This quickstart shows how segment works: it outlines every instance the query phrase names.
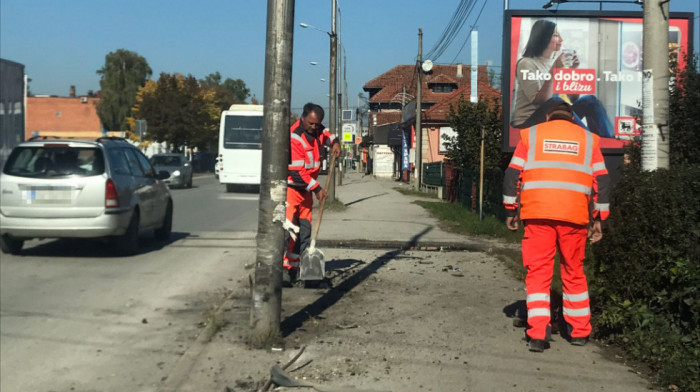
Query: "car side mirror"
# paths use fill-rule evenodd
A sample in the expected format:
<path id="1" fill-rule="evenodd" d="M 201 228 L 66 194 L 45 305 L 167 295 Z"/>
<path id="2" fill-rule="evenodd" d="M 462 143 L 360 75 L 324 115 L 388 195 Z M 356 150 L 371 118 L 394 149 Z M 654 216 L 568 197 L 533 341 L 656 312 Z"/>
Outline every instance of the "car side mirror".
<path id="1" fill-rule="evenodd" d="M 184 165 L 184 167 L 186 167 L 190 166 L 190 163 L 188 162 L 187 161 Z"/>
<path id="2" fill-rule="evenodd" d="M 157 179 L 162 180 L 169 178 L 170 176 L 169 172 L 162 170 L 164 171 L 159 171 L 157 175 Z"/>

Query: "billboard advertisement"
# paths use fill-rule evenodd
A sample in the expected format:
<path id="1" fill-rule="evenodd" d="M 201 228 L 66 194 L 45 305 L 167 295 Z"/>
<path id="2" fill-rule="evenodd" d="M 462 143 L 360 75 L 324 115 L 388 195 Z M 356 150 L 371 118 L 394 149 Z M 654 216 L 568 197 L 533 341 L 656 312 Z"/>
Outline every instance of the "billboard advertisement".
<path id="1" fill-rule="evenodd" d="M 503 77 L 504 127 L 504 151 L 513 151 L 518 143 L 520 130 L 543 122 L 550 106 L 558 101 L 566 101 L 572 105 L 577 122 L 588 130 L 601 136 L 601 148 L 608 153 L 620 152 L 625 143 L 641 137 L 641 125 L 637 123 L 642 114 L 643 47 L 642 42 L 643 17 L 641 12 L 602 11 L 561 11 L 557 12 L 510 10 L 505 13 L 504 30 Z M 685 66 L 685 55 L 692 46 L 692 13 L 671 13 L 669 24 L 669 58 L 678 61 L 679 70 Z"/>

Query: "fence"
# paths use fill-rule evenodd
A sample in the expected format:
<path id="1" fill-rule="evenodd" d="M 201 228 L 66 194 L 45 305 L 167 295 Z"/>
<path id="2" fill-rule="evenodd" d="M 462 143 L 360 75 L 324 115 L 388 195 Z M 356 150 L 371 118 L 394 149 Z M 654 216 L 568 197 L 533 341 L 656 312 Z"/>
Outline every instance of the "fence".
<path id="1" fill-rule="evenodd" d="M 443 199 L 461 205 L 471 211 L 478 212 L 479 198 L 479 172 L 457 169 L 449 162 L 436 162 L 424 164 L 423 175 L 423 183 L 427 185 L 443 187 Z M 483 209 L 484 215 L 493 215 L 500 219 L 505 219 L 502 196 L 503 170 L 486 170 L 484 176 Z"/>

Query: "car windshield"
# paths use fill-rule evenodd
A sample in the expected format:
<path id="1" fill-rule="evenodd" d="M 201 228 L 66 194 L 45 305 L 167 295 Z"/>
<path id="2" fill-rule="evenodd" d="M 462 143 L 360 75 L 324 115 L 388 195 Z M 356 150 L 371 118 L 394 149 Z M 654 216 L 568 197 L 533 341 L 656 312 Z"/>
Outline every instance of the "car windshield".
<path id="1" fill-rule="evenodd" d="M 59 143 L 34 146 L 19 146 L 14 149 L 3 169 L 3 173 L 15 176 L 41 178 L 73 176 L 92 176 L 104 173 L 105 167 L 103 154 L 101 149 L 94 147 L 73 147 L 66 144 Z"/>
<path id="2" fill-rule="evenodd" d="M 151 159 L 151 163 L 155 166 L 181 166 L 181 157 L 177 156 L 153 156 Z"/>

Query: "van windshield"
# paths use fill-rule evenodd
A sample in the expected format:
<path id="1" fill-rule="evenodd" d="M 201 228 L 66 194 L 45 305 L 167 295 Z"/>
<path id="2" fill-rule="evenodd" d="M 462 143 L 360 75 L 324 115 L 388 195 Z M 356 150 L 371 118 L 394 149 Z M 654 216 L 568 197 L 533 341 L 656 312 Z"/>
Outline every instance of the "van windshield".
<path id="1" fill-rule="evenodd" d="M 70 147 L 66 143 L 54 146 L 24 146 L 16 147 L 8 158 L 3 170 L 4 174 L 23 177 L 42 178 L 74 176 L 82 177 L 99 175 L 105 172 L 104 156 L 101 149 L 92 147 L 82 148 Z"/>
<path id="2" fill-rule="evenodd" d="M 262 132 L 263 116 L 250 116 L 228 115 L 225 117 L 224 130 L 224 138 L 223 147 L 227 149 L 262 149 Z"/>

